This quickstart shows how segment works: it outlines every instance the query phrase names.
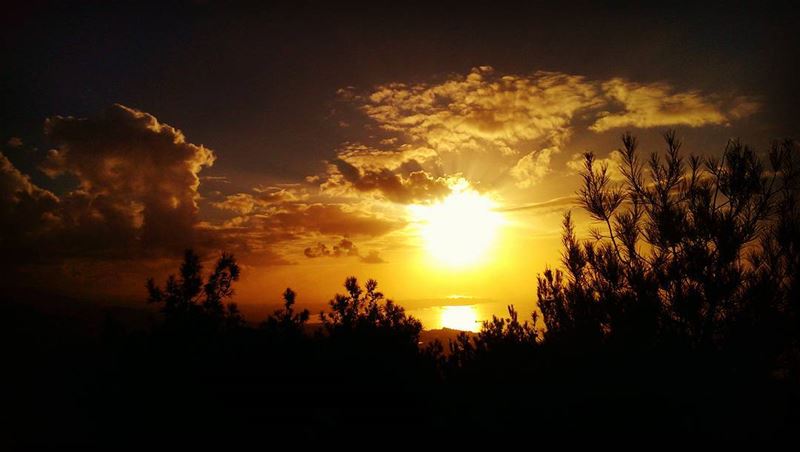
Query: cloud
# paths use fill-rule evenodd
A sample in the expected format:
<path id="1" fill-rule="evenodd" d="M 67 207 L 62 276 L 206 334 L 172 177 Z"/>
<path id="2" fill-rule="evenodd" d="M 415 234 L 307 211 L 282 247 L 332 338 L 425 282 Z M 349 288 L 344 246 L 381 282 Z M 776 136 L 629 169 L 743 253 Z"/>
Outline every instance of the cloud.
<path id="1" fill-rule="evenodd" d="M 18 148 L 22 146 L 23 142 L 21 138 L 14 136 L 8 139 L 6 144 L 11 148 Z"/>
<path id="2" fill-rule="evenodd" d="M 622 110 L 618 112 L 599 112 L 599 117 L 589 128 L 599 133 L 614 128 L 628 127 L 647 128 L 667 126 L 681 126 L 697 127 L 709 125 L 726 125 L 732 120 L 748 116 L 756 112 L 760 107 L 758 101 L 745 97 L 738 97 L 730 101 L 726 107 L 716 96 L 707 96 L 696 90 L 677 92 L 669 84 L 663 83 L 640 84 L 617 78 L 602 83 L 602 90 L 611 103 L 621 104 Z"/>
<path id="3" fill-rule="evenodd" d="M 385 263 L 386 261 L 382 258 L 376 250 L 372 250 L 365 256 L 361 256 L 361 262 L 371 264 L 376 264 Z"/>
<path id="4" fill-rule="evenodd" d="M 333 194 L 345 193 L 349 190 L 368 193 L 372 192 L 380 194 L 386 199 L 393 202 L 405 204 L 427 201 L 440 198 L 451 192 L 447 178 L 434 177 L 421 168 L 404 175 L 386 168 L 378 169 L 362 169 L 341 159 L 335 159 L 329 169 L 328 179 L 320 187 L 325 191 Z"/>
<path id="5" fill-rule="evenodd" d="M 4 157 L 0 160 L 2 183 L 2 207 L 4 220 L 1 225 L 3 239 L 0 243 L 7 259 L 37 260 L 70 257 L 113 258 L 158 255 L 196 244 L 198 172 L 214 162 L 212 150 L 188 142 L 179 130 L 160 122 L 152 115 L 120 105 L 114 105 L 99 116 L 91 118 L 53 117 L 46 120 L 44 133 L 54 146 L 41 166 L 43 172 L 53 178 L 69 174 L 76 186 L 58 194 L 36 186 Z"/>
<path id="6" fill-rule="evenodd" d="M 536 185 L 545 176 L 549 173 L 551 164 L 551 156 L 559 152 L 558 148 L 550 147 L 531 152 L 520 159 L 515 166 L 510 169 L 509 174 L 517 180 L 516 185 L 521 188 L 527 188 Z"/>
<path id="7" fill-rule="evenodd" d="M 309 197 L 306 193 L 291 188 L 275 186 L 256 186 L 251 190 L 256 194 L 246 193 L 237 193 L 226 195 L 223 200 L 211 202 L 210 205 L 218 209 L 233 212 L 239 215 L 245 215 L 269 208 L 269 207 L 281 202 L 293 202 Z"/>
<path id="8" fill-rule="evenodd" d="M 758 100 L 745 96 L 732 97 L 720 94 L 705 94 L 696 90 L 679 90 L 667 83 L 636 83 L 620 78 L 593 80 L 579 75 L 540 71 L 529 74 L 499 74 L 492 67 L 480 66 L 463 75 L 453 75 L 437 83 L 389 83 L 361 92 L 352 87 L 340 90 L 340 100 L 354 106 L 364 117 L 363 129 L 369 137 L 362 143 L 350 142 L 337 152 L 338 160 L 324 182 L 326 188 L 338 188 L 349 183 L 361 191 L 371 191 L 382 194 L 391 201 L 406 202 L 410 197 L 401 190 L 404 173 L 398 169 L 405 162 L 415 161 L 429 176 L 445 178 L 474 168 L 464 168 L 464 161 L 481 168 L 477 174 L 491 181 L 510 176 L 520 188 L 533 187 L 551 171 L 554 157 L 562 151 L 575 131 L 584 126 L 595 133 L 625 127 L 646 128 L 672 126 L 698 127 L 712 125 L 728 125 L 732 121 L 752 115 L 761 108 Z M 348 118 L 351 131 L 357 118 Z M 434 168 L 447 168 L 448 172 L 433 172 Z"/>
<path id="9" fill-rule="evenodd" d="M 561 208 L 577 205 L 579 201 L 577 197 L 573 196 L 564 196 L 541 202 L 512 207 L 501 209 L 498 211 L 505 212 L 512 212 L 532 210 L 538 210 L 555 211 Z"/>
<path id="10" fill-rule="evenodd" d="M 388 149 L 380 149 L 362 144 L 347 143 L 337 151 L 337 159 L 346 162 L 355 167 L 367 170 L 383 169 L 394 170 L 401 168 L 404 163 L 411 162 L 424 162 L 436 158 L 438 152 L 428 147 L 415 147 L 407 144 L 398 146 Z M 381 140 L 381 144 L 386 145 L 394 146 L 397 138 Z"/>
<path id="11" fill-rule="evenodd" d="M 414 141 L 423 142 L 438 152 L 456 152 L 468 148 L 491 148 L 502 153 L 516 154 L 515 144 L 525 141 L 543 139 L 558 141 L 562 134 L 569 129 L 572 119 L 577 112 L 598 105 L 597 87 L 580 76 L 551 72 L 537 72 L 528 76 L 509 75 L 499 76 L 490 66 L 475 67 L 468 75 L 453 77 L 439 84 L 422 84 L 410 85 L 395 83 L 380 86 L 363 98 L 362 111 L 382 129 L 402 133 Z"/>
<path id="12" fill-rule="evenodd" d="M 351 204 L 329 202 L 310 202 L 303 199 L 307 196 L 294 190 L 281 189 L 277 191 L 271 190 L 254 193 L 237 193 L 226 196 L 224 200 L 210 203 L 214 207 L 236 214 L 224 222 L 223 228 L 249 229 L 267 231 L 295 236 L 314 233 L 319 234 L 331 234 L 343 236 L 356 235 L 373 237 L 385 234 L 403 226 L 403 222 L 382 217 Z"/>
<path id="13" fill-rule="evenodd" d="M 288 231 L 295 234 L 310 233 L 316 233 L 328 235 L 378 237 L 405 226 L 404 222 L 380 217 L 374 214 L 354 208 L 345 204 L 321 203 L 308 204 L 302 203 L 287 203 L 274 212 L 256 215 L 252 216 L 252 224 L 262 228 L 275 230 Z"/>
<path id="14" fill-rule="evenodd" d="M 346 238 L 339 241 L 338 244 L 329 247 L 322 242 L 318 242 L 312 246 L 305 248 L 304 255 L 309 258 L 332 257 L 358 257 L 361 262 L 371 264 L 386 263 L 380 256 L 379 252 L 375 250 L 371 250 L 366 256 L 361 255 L 355 244 Z"/>
<path id="15" fill-rule="evenodd" d="M 60 227 L 61 221 L 58 215 L 60 201 L 56 195 L 33 184 L 28 176 L 22 173 L 0 152 L 0 232 L 0 248 L 5 254 L 12 253 L 16 259 L 18 254 L 28 252 L 36 252 L 37 248 L 30 246 L 35 243 L 45 234 Z"/>
<path id="16" fill-rule="evenodd" d="M 734 120 L 748 117 L 760 111 L 762 107 L 761 102 L 750 97 L 744 96 L 739 96 L 732 101 L 728 113 L 729 118 Z"/>
<path id="17" fill-rule="evenodd" d="M 340 257 L 359 256 L 359 252 L 358 249 L 353 242 L 345 238 L 344 238 L 330 248 L 321 242 L 317 242 L 313 247 L 307 247 L 304 251 L 304 255 L 309 258 L 330 257 Z"/>
<path id="18" fill-rule="evenodd" d="M 45 133 L 48 139 L 55 144 L 41 168 L 50 178 L 69 173 L 77 179 L 78 187 L 63 196 L 64 215 L 73 228 L 87 230 L 94 229 L 111 242 L 115 236 L 140 244 L 144 248 L 179 248 L 191 244 L 198 211 L 197 202 L 200 170 L 213 164 L 215 157 L 212 151 L 202 146 L 187 142 L 180 130 L 159 122 L 154 116 L 135 109 L 116 104 L 95 118 L 53 117 L 45 121 Z"/>
<path id="19" fill-rule="evenodd" d="M 244 215 L 252 213 L 260 202 L 260 201 L 252 195 L 245 193 L 237 193 L 235 194 L 227 195 L 223 201 L 215 202 L 210 203 L 212 206 L 222 210 L 226 210 L 234 212 L 240 215 Z"/>

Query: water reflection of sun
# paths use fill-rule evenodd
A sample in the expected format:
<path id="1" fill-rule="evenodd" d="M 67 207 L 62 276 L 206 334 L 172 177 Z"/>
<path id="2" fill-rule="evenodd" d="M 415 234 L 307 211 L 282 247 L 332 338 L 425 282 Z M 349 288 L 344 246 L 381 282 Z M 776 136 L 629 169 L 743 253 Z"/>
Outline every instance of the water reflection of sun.
<path id="1" fill-rule="evenodd" d="M 440 323 L 442 328 L 446 328 L 465 331 L 471 331 L 475 332 L 480 331 L 481 324 L 478 320 L 476 311 L 474 306 L 467 305 L 465 306 L 443 306 L 440 311 Z"/>

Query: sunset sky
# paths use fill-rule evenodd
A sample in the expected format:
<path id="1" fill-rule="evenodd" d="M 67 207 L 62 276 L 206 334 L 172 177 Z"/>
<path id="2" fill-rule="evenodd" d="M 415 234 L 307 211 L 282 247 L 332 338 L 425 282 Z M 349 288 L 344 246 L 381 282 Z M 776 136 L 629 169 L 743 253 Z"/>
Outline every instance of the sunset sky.
<path id="1" fill-rule="evenodd" d="M 300 304 L 319 312 L 348 275 L 377 279 L 382 291 L 434 327 L 470 327 L 511 302 L 530 313 L 536 296 L 536 274 L 559 263 L 561 214 L 572 207 L 582 231 L 591 224 L 574 206 L 581 152 L 592 150 L 613 168 L 620 135 L 627 130 L 638 136 L 644 152 L 661 151 L 661 132 L 676 128 L 687 153 L 717 156 L 734 136 L 764 152 L 773 140 L 798 133 L 796 72 L 787 70 L 797 59 L 797 15 L 789 10 L 719 6 L 640 9 L 633 4 L 579 5 L 560 11 L 539 4 L 522 9 L 486 4 L 397 4 L 395 8 L 352 6 L 225 7 L 211 0 L 160 6 L 98 2 L 27 3 L 5 10 L 0 21 L 2 63 L 0 70 L 0 259 L 11 293 L 34 297 L 79 297 L 110 303 L 143 303 L 145 278 L 173 272 L 185 248 L 192 247 L 210 261 L 222 251 L 233 252 L 244 266 L 235 300 L 258 316 L 275 307 L 285 286 L 297 290 Z"/>

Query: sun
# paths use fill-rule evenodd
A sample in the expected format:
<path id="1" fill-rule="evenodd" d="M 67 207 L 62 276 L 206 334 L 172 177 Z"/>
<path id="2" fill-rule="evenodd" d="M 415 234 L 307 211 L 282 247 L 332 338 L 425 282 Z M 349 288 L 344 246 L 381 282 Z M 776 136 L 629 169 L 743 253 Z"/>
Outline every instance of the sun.
<path id="1" fill-rule="evenodd" d="M 451 267 L 462 267 L 475 265 L 480 262 L 495 241 L 502 219 L 493 200 L 471 189 L 465 181 L 452 187 L 452 193 L 442 201 L 429 205 L 412 205 L 412 214 L 420 225 L 420 235 L 423 240 L 427 253 L 439 263 Z"/>

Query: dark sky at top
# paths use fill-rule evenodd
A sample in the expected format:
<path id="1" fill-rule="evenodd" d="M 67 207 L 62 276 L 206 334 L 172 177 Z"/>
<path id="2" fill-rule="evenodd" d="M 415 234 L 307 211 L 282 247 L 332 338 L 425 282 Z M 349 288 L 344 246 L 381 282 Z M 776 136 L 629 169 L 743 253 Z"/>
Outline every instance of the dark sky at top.
<path id="1" fill-rule="evenodd" d="M 757 3 L 747 5 L 732 2 L 700 8 L 667 4 L 657 8 L 641 8 L 636 2 L 595 5 L 559 2 L 554 5 L 511 6 L 496 2 L 471 4 L 460 2 L 434 6 L 423 3 L 414 4 L 319 6 L 310 4 L 267 6 L 262 2 L 232 7 L 218 2 L 55 2 L 27 2 L 6 8 L 0 23 L 3 57 L 0 72 L 0 137 L 21 136 L 34 143 L 41 135 L 42 120 L 51 115 L 89 116 L 116 102 L 136 107 L 180 128 L 193 140 L 225 153 L 213 170 L 224 172 L 233 168 L 275 177 L 301 177 L 308 172 L 309 160 L 320 161 L 343 139 L 335 122 L 328 118 L 337 89 L 348 86 L 363 88 L 393 81 L 414 81 L 465 73 L 476 65 L 489 65 L 504 73 L 526 73 L 536 70 L 550 70 L 602 78 L 617 76 L 643 82 L 666 80 L 678 88 L 741 92 L 762 97 L 770 136 L 780 137 L 795 132 L 798 90 L 792 65 L 798 49 L 797 15 L 789 9 Z"/>

